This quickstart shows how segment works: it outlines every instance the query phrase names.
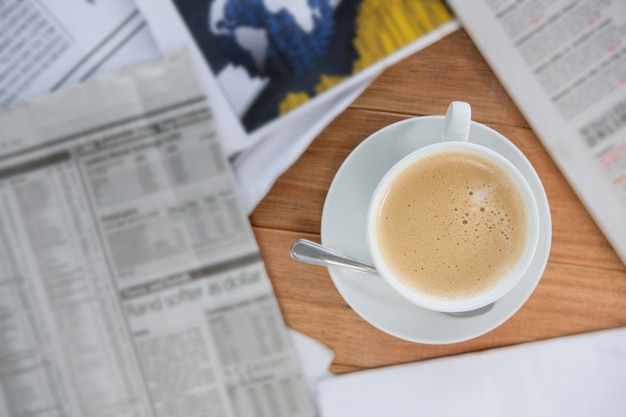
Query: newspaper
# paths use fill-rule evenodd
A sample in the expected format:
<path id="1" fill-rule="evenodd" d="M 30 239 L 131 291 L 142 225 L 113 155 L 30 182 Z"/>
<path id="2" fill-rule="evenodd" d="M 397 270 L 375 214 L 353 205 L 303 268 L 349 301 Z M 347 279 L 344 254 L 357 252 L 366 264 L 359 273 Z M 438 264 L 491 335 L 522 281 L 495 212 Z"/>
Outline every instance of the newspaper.
<path id="1" fill-rule="evenodd" d="M 229 154 L 245 209 L 250 213 L 277 179 L 301 154 L 318 134 L 366 88 L 369 83 L 387 67 L 440 39 L 459 27 L 442 0 L 322 0 L 318 2 L 265 0 L 254 3 L 255 14 L 279 13 L 287 20 L 310 23 L 314 3 L 334 9 L 331 14 L 327 8 L 325 16 L 334 26 L 329 48 L 319 58 L 319 64 L 301 74 L 262 76 L 249 76 L 244 65 L 235 59 L 226 59 L 218 46 L 219 36 L 215 16 L 220 14 L 226 25 L 250 16 L 223 16 L 229 8 L 236 8 L 240 0 L 189 1 L 185 0 L 136 0 L 150 27 L 161 52 L 166 53 L 184 46 L 190 49 L 202 81 L 216 111 L 219 131 L 225 139 L 225 150 Z M 258 124 L 246 126 L 246 121 L 255 114 Z M 264 53 L 260 45 L 254 45 L 258 55 Z M 282 36 L 289 40 L 294 30 Z"/>
<path id="2" fill-rule="evenodd" d="M 485 57 L 614 248 L 624 263 L 626 263 L 626 3 L 622 0 L 555 1 L 533 0 L 523 2 L 511 0 L 489 0 L 475 1 L 449 0 L 450 4 L 461 22 Z"/>
<path id="3" fill-rule="evenodd" d="M 278 176 L 290 166 L 327 124 L 350 104 L 384 67 L 435 41 L 458 27 L 441 1 L 428 1 L 422 6 L 410 2 L 394 0 L 389 9 L 407 7 L 420 11 L 412 14 L 419 23 L 409 34 L 416 38 L 405 47 L 397 40 L 390 43 L 397 51 L 358 74 L 334 86 L 343 77 L 325 77 L 327 92 L 276 123 L 256 140 L 242 129 L 237 113 L 242 111 L 245 100 L 234 107 L 224 97 L 224 91 L 216 86 L 206 64 L 199 55 L 197 47 L 172 3 L 155 1 L 138 2 L 150 18 L 152 27 L 159 40 L 159 51 L 141 13 L 133 0 L 99 1 L 83 0 L 46 1 L 42 0 L 0 0 L 0 109 L 90 78 L 94 75 L 152 60 L 185 46 L 192 50 L 206 91 L 213 102 L 213 109 L 225 150 L 230 158 L 245 211 L 250 213 L 271 187 Z M 233 66 L 229 66 L 220 79 L 232 98 L 252 98 L 259 92 L 249 86 L 267 84 L 267 79 L 259 83 L 227 82 L 237 72 Z M 193 7 L 207 10 L 210 4 L 225 4 L 220 1 L 207 1 L 190 3 L 179 1 L 180 7 L 193 11 Z M 296 11 L 295 2 L 288 2 L 283 5 L 291 11 Z M 325 0 L 334 8 L 340 4 L 339 0 Z M 345 0 L 344 7 L 359 3 Z M 305 97 L 300 91 L 295 97 Z"/>
<path id="4" fill-rule="evenodd" d="M 162 53 L 166 53 L 184 46 L 191 50 L 202 81 L 212 101 L 212 107 L 221 111 L 217 127 L 227 140 L 225 147 L 228 154 L 232 155 L 266 139 L 279 135 L 286 124 L 300 125 L 304 131 L 316 122 L 316 118 L 307 117 L 310 108 L 318 101 L 326 101 L 326 106 L 332 105 L 332 97 L 346 92 L 379 74 L 383 69 L 446 35 L 459 27 L 442 0 L 328 0 L 310 1 L 261 0 L 252 2 L 241 0 L 136 0 Z"/>
<path id="5" fill-rule="evenodd" d="M 36 0 L 0 0 L 0 108 L 4 108 L 24 100 L 30 99 L 86 79 L 95 74 L 119 69 L 158 58 L 160 54 L 146 25 L 133 0 L 100 1 L 90 0 L 68 0 L 58 1 Z"/>
<path id="6" fill-rule="evenodd" d="M 196 79 L 188 53 L 179 52 L 160 61 L 116 74 L 108 74 L 32 102 L 19 105 L 0 115 L 0 134 L 3 140 L 0 155 L 0 416 L 163 416 L 310 416 L 314 414 L 290 340 L 248 220 L 236 193 L 234 180 L 217 136 L 212 113 Z"/>

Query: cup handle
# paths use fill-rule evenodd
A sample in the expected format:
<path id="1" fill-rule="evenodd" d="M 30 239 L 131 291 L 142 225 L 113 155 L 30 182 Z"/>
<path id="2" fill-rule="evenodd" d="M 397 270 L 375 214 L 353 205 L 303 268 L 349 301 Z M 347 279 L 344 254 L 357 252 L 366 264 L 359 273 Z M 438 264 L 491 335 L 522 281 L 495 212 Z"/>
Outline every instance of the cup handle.
<path id="1" fill-rule="evenodd" d="M 466 142 L 468 141 L 471 118 L 471 107 L 468 102 L 454 101 L 449 106 L 445 118 L 444 131 L 443 129 L 442 141 L 461 141 Z"/>

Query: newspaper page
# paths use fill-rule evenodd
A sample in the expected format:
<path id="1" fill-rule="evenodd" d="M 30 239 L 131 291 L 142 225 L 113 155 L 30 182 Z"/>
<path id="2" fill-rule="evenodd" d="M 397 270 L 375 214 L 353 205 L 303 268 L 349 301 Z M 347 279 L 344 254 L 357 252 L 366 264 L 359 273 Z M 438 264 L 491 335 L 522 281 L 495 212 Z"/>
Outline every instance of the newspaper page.
<path id="1" fill-rule="evenodd" d="M 0 152 L 0 416 L 172 417 L 287 416 L 313 416 L 312 406 L 252 230 L 236 194 L 234 180 L 215 130 L 213 115 L 197 81 L 189 55 L 180 51 L 159 62 L 119 73 L 105 75 L 38 100 L 13 107 L 0 115 L 0 135 L 3 140 Z"/>
<path id="2" fill-rule="evenodd" d="M 227 140 L 226 152 L 231 155 L 278 134 L 288 122 L 301 126 L 304 132 L 318 120 L 307 116 L 310 107 L 325 96 L 335 97 L 371 79 L 386 67 L 450 33 L 459 27 L 442 0 L 258 0 L 136 0 L 149 25 L 159 49 L 165 53 L 186 45 L 190 49 L 213 106 L 221 112 L 217 127 Z"/>
<path id="3" fill-rule="evenodd" d="M 622 0 L 590 0 L 586 1 L 564 0 L 551 1 L 539 0 L 520 1 L 510 0 L 489 0 L 475 1 L 449 0 L 450 4 L 460 20 L 560 168 L 622 260 L 626 264 L 626 3 Z"/>
<path id="4" fill-rule="evenodd" d="M 135 64 L 158 58 L 159 53 L 147 27 L 133 0 L 102 1 L 98 0 L 0 0 L 0 109 L 24 100 L 36 97 L 86 79 L 94 74 L 123 68 Z"/>

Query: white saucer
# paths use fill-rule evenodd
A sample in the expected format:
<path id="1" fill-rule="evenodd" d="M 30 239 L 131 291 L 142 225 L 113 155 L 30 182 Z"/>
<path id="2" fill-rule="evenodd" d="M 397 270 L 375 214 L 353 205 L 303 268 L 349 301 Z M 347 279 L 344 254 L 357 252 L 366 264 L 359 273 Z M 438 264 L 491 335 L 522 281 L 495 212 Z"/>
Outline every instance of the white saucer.
<path id="1" fill-rule="evenodd" d="M 354 311 L 373 326 L 396 337 L 415 342 L 434 344 L 455 343 L 475 338 L 494 329 L 506 321 L 524 304 L 536 287 L 546 266 L 550 250 L 552 230 L 548 200 L 541 182 L 533 167 L 523 154 L 506 138 L 488 127 L 472 122 L 470 130 L 470 141 L 489 147 L 512 161 L 528 181 L 536 197 L 539 210 L 540 232 L 537 254 L 533 260 L 527 274 L 516 287 L 496 303 L 490 311 L 474 317 L 456 317 L 423 309 L 409 302 L 395 292 L 379 277 L 337 268 L 329 268 L 329 272 L 337 289 Z M 410 119 L 390 125 L 374 134 L 360 144 L 347 158 L 338 171 L 329 189 L 322 214 L 321 231 L 322 243 L 354 257 L 371 261 L 367 245 L 365 229 L 368 204 L 375 187 L 388 169 L 403 157 L 414 150 L 440 140 L 444 122 L 444 116 L 429 116 Z M 418 137 L 413 132 L 425 132 Z"/>

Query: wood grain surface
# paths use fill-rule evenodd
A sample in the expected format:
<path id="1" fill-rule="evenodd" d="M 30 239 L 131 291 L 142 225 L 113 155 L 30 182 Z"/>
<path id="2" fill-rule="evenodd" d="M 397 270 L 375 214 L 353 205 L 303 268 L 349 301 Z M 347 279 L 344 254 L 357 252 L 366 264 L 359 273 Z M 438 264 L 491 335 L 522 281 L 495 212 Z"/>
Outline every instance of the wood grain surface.
<path id="1" fill-rule="evenodd" d="M 372 83 L 364 93 L 317 137 L 294 165 L 279 178 L 269 193 L 250 216 L 260 248 L 287 325 L 318 340 L 333 349 L 335 356 L 330 371 L 341 373 L 444 356 L 617 327 L 626 326 L 626 269 L 562 175 L 545 149 L 466 33 L 461 29 L 388 69 Z M 487 125 L 505 135 L 526 155 L 537 171 L 545 187 L 551 208 L 553 228 L 553 241 L 548 265 L 538 287 L 523 307 L 503 325 L 485 335 L 466 342 L 446 345 L 429 345 L 407 342 L 381 332 L 359 317 L 345 302 L 335 288 L 326 269 L 293 261 L 289 255 L 289 247 L 296 238 L 306 238 L 320 242 L 320 220 L 327 190 L 337 170 L 351 151 L 372 133 L 393 122 L 416 116 L 445 114 L 448 104 L 454 100 L 468 101 L 472 106 L 473 119 Z"/>

